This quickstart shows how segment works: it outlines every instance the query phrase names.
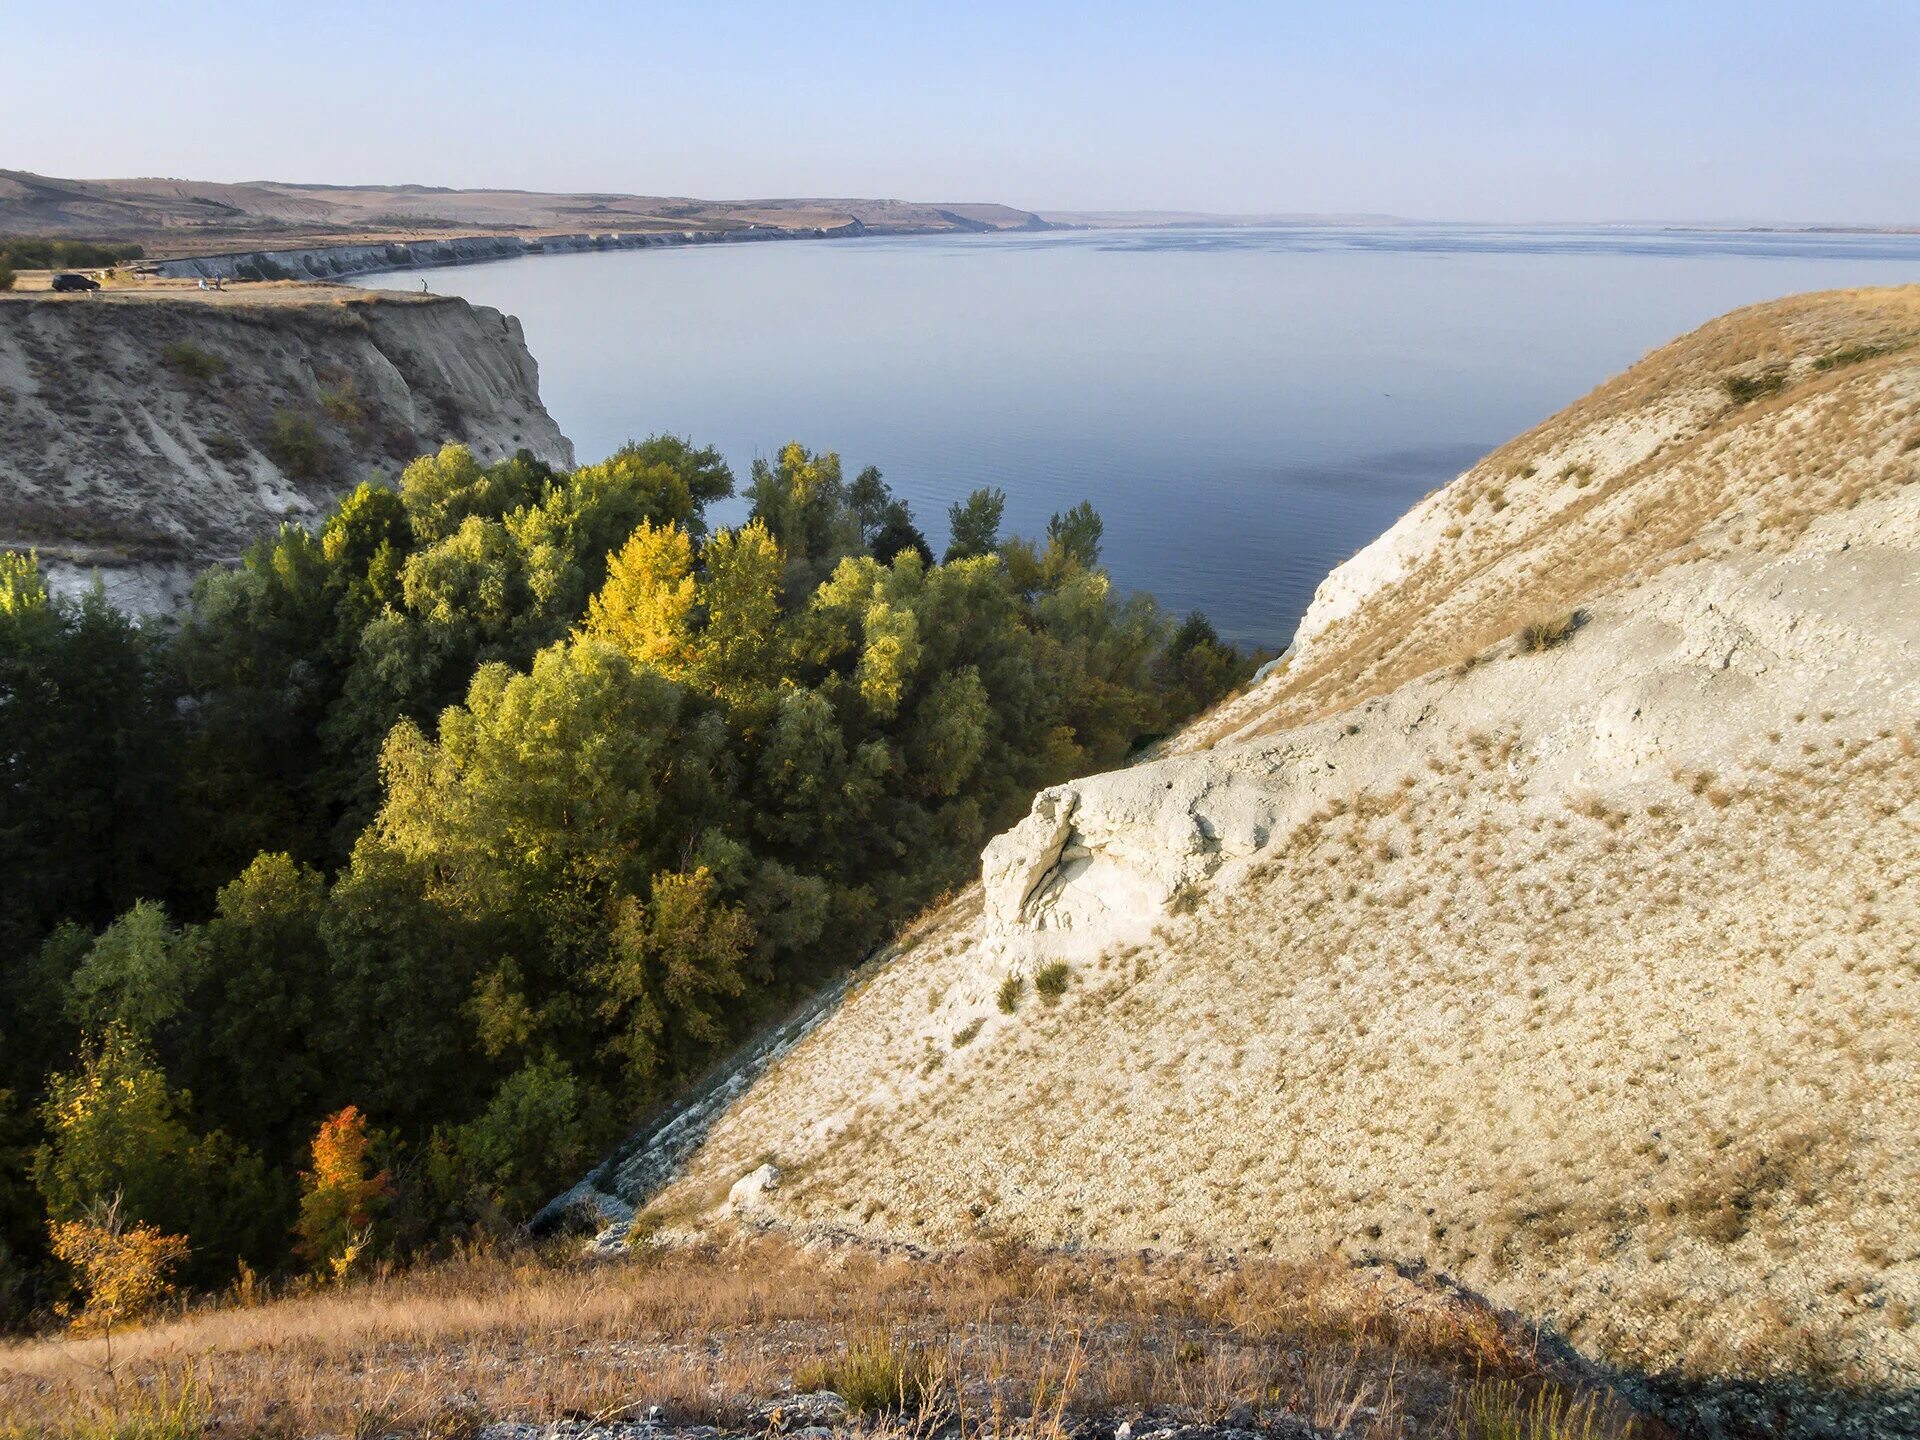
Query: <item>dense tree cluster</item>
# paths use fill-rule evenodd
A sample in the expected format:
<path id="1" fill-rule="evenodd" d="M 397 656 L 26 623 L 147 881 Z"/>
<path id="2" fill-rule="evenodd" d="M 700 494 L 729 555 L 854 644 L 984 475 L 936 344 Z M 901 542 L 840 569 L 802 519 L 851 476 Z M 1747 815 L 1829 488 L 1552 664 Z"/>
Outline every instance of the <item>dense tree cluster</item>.
<path id="1" fill-rule="evenodd" d="M 113 1204 L 117 1224 L 187 1238 L 180 1273 L 194 1284 L 298 1262 L 339 1274 L 367 1244 L 404 1248 L 526 1217 L 640 1112 L 971 869 L 980 844 L 1045 784 L 1114 762 L 1244 678 L 1246 665 L 1197 615 L 1176 626 L 1145 596 L 1122 597 L 1099 566 L 1100 518 L 1084 504 L 1055 518 L 1041 543 L 998 534 L 1005 495 L 983 490 L 956 507 L 942 563 L 875 470 L 845 481 L 837 457 L 790 446 L 752 471 L 746 524 L 710 533 L 704 513 L 734 482 L 716 453 L 662 436 L 566 474 L 523 456 L 488 467 L 457 445 L 409 465 L 398 486 L 362 484 L 314 531 L 291 527 L 201 580 L 177 629 L 135 625 L 101 599 L 51 600 L 29 557 L 0 556 L 0 1125 L 0 1303 L 19 1311 L 47 1301 L 48 1238 Z M 92 1254 L 126 1243 L 85 1230 Z"/>

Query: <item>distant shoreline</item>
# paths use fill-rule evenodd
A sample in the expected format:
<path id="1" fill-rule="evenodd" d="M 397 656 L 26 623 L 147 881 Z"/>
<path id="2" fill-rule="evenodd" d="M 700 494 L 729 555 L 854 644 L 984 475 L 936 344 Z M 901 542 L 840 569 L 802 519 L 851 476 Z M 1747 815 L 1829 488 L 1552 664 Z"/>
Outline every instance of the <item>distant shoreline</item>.
<path id="1" fill-rule="evenodd" d="M 144 261 L 137 267 L 161 277 L 193 279 L 335 281 L 365 275 L 445 268 L 549 254 L 571 254 L 808 239 L 848 239 L 908 235 L 948 235 L 973 232 L 933 226 L 877 229 L 856 222 L 834 227 L 749 227 L 727 231 L 701 230 L 536 236 L 478 235 L 414 241 L 354 242 L 275 249 L 262 248 Z M 1054 228 L 1043 223 L 1028 228 L 1025 234 Z"/>

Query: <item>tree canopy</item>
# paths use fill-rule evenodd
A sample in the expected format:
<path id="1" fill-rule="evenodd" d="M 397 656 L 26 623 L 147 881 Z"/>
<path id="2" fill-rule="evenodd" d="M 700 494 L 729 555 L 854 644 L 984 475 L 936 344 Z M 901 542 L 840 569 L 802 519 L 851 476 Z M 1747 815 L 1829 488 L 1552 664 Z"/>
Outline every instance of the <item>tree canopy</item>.
<path id="1" fill-rule="evenodd" d="M 45 1304 L 54 1294 L 46 1222 L 77 1224 L 116 1194 L 126 1222 L 190 1240 L 189 1281 L 252 1265 L 349 1264 L 365 1243 L 397 1248 L 523 1218 L 644 1109 L 973 869 L 979 846 L 1047 784 L 1112 763 L 1243 680 L 1249 667 L 1197 614 L 1178 626 L 1144 595 L 1123 595 L 1099 566 L 1102 522 L 1086 503 L 1054 516 L 1041 543 L 1000 536 L 1005 494 L 983 489 L 951 511 L 952 543 L 941 563 L 877 470 L 844 480 L 839 456 L 790 445 L 752 469 L 745 523 L 714 530 L 705 515 L 734 485 L 716 452 L 658 436 L 565 474 L 523 455 L 488 466 L 456 444 L 356 488 L 313 530 L 290 526 L 200 579 L 177 632 L 134 623 L 100 597 L 51 598 L 31 557 L 0 554 L 0 1081 L 0 1303 Z"/>

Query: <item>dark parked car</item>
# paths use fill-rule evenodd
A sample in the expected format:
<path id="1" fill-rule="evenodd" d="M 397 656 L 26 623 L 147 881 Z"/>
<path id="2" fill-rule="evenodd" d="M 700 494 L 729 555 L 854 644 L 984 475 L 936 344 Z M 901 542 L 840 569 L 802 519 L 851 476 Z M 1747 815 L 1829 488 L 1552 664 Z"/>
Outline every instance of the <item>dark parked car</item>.
<path id="1" fill-rule="evenodd" d="M 71 273 L 63 273 L 54 276 L 50 286 L 55 292 L 85 292 L 96 291 L 101 288 L 99 282 L 82 275 Z"/>

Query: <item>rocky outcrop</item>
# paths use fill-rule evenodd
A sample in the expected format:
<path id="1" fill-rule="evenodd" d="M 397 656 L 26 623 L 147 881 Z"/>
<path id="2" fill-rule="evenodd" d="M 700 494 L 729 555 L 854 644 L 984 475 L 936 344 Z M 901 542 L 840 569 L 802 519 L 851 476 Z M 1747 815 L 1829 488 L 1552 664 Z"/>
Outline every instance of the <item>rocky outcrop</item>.
<path id="1" fill-rule="evenodd" d="M 1244 757 L 1224 764 L 1155 764 L 1042 791 L 1027 818 L 986 846 L 982 862 L 986 936 L 1023 964 L 1043 950 L 1052 957 L 1144 937 L 1173 904 L 1229 861 L 1253 854 L 1271 838 L 1280 808 L 1247 775 L 1268 768 L 1266 760 Z"/>
<path id="2" fill-rule="evenodd" d="M 410 458 L 456 439 L 490 462 L 525 448 L 548 463 L 571 465 L 573 451 L 540 400 L 537 367 L 515 318 L 456 299 L 343 292 L 331 298 L 283 298 L 270 289 L 258 299 L 0 297 L 0 545 L 39 549 L 54 585 L 72 590 L 99 574 L 113 597 L 140 611 L 176 605 L 193 570 L 235 557 L 247 543 L 286 522 L 312 522 L 344 490 L 379 471 L 392 479 Z"/>

